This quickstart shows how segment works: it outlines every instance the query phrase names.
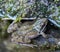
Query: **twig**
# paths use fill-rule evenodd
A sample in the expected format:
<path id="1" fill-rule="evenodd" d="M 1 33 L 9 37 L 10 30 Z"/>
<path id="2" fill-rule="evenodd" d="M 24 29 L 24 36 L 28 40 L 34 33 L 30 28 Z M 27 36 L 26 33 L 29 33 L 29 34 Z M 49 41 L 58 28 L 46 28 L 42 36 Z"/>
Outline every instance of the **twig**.
<path id="1" fill-rule="evenodd" d="M 35 20 L 37 18 L 22 18 L 22 20 Z M 2 18 L 2 20 L 15 20 L 17 19 L 7 18 Z"/>
<path id="2" fill-rule="evenodd" d="M 37 45 L 29 44 L 19 44 L 21 45 L 29 47 L 33 47 L 31 48 L 35 47 L 39 47 Z"/>

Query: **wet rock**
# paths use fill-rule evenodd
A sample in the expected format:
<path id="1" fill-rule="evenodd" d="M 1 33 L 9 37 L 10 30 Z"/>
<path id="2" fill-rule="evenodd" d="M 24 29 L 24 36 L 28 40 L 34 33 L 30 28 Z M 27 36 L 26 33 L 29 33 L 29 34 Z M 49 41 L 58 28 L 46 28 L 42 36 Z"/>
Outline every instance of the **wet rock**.
<path id="1" fill-rule="evenodd" d="M 57 44 L 57 40 L 54 38 L 48 38 L 48 41 L 50 45 L 56 45 Z"/>
<path id="2" fill-rule="evenodd" d="M 32 39 L 33 44 L 38 44 L 36 45 L 43 46 L 48 44 L 49 43 L 45 40 L 47 39 L 42 36 L 40 36 L 34 39 Z"/>
<path id="3" fill-rule="evenodd" d="M 57 44 L 60 48 L 60 38 L 56 38 L 58 39 Z"/>
<path id="4" fill-rule="evenodd" d="M 60 42 L 59 42 L 56 44 L 60 46 Z"/>

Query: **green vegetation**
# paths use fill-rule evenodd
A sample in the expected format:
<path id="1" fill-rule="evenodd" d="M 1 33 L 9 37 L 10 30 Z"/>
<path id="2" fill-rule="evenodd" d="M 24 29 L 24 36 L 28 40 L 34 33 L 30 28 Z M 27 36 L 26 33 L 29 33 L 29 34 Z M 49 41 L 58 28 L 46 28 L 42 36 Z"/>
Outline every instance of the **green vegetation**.
<path id="1" fill-rule="evenodd" d="M 50 18 L 53 19 L 53 21 L 55 21 L 55 22 L 57 25 L 56 25 L 58 27 L 58 24 L 60 28 L 60 22 L 59 21 L 60 21 L 60 6 L 56 6 L 59 5 L 59 3 L 60 1 L 59 0 L 55 0 L 53 1 L 53 0 L 50 0 L 50 1 L 46 0 L 46 2 L 43 1 L 42 3 L 41 1 L 38 0 L 32 1 L 30 0 L 30 1 L 29 0 L 18 0 L 16 1 L 16 0 L 8 0 L 8 1 L 7 0 L 4 0 L 4 1 L 0 0 L 0 4 L 1 6 L 0 6 L 0 16 L 2 18 L 4 17 L 4 18 L 16 18 L 16 22 L 18 22 L 21 21 L 21 19 L 26 17 L 26 18 L 29 18 L 31 17 L 33 18 L 36 17 L 37 19 L 39 17 L 41 18 L 41 17 L 44 18 L 47 17 L 47 18 Z M 54 22 L 52 22 L 53 24 Z M 50 2 L 48 3 L 48 2 Z M 49 3 L 51 3 L 49 4 Z M 55 15 L 56 14 L 56 15 Z"/>

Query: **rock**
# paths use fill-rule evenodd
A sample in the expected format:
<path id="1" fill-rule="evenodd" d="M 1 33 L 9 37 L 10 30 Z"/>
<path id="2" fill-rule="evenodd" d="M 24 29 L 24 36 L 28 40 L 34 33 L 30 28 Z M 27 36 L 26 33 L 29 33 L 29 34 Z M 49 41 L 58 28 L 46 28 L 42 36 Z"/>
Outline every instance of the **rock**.
<path id="1" fill-rule="evenodd" d="M 50 45 L 56 45 L 57 44 L 57 40 L 54 38 L 48 38 L 48 41 Z"/>
<path id="2" fill-rule="evenodd" d="M 59 42 L 56 44 L 60 46 L 60 42 Z"/>
<path id="3" fill-rule="evenodd" d="M 47 39 L 42 36 L 39 36 L 39 37 L 32 39 L 33 43 L 34 44 L 38 44 L 36 45 L 43 46 L 48 44 L 49 43 L 45 40 Z"/>

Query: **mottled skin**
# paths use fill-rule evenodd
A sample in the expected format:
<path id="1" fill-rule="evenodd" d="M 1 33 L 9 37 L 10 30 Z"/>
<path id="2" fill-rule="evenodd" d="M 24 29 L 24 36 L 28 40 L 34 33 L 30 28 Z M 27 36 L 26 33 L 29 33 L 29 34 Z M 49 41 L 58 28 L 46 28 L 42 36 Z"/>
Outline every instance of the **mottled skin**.
<path id="1" fill-rule="evenodd" d="M 44 33 L 42 33 L 45 28 L 47 23 L 47 19 L 45 18 L 41 18 L 43 19 L 37 19 L 36 22 L 30 22 L 32 21 L 28 22 L 24 22 L 23 24 L 19 24 L 22 26 L 18 27 L 18 25 L 15 27 L 14 28 L 15 23 L 11 25 L 8 27 L 8 32 L 11 33 L 12 33 L 12 34 L 11 38 L 12 36 L 11 40 L 12 42 L 19 43 L 30 43 L 31 41 L 31 39 L 35 38 L 40 35 L 42 35 L 44 37 L 45 36 Z M 11 26 L 13 27 L 11 30 Z"/>

